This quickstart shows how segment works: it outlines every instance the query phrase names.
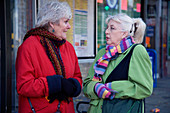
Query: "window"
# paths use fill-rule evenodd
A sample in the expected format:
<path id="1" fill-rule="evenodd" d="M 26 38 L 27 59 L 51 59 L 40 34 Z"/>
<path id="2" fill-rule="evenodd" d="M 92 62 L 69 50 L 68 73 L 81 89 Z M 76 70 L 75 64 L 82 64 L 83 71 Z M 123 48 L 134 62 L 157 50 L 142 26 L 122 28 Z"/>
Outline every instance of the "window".
<path id="1" fill-rule="evenodd" d="M 121 12 L 124 13 L 128 14 L 131 17 L 140 17 L 141 5 L 141 0 L 101 0 L 97 0 L 97 28 L 96 26 L 97 30 L 97 49 L 99 50 L 104 47 L 105 47 L 106 42 L 105 37 L 105 31 L 106 25 L 105 21 L 109 14 L 110 15 L 114 15 Z M 121 1 L 121 3 L 119 2 Z"/>

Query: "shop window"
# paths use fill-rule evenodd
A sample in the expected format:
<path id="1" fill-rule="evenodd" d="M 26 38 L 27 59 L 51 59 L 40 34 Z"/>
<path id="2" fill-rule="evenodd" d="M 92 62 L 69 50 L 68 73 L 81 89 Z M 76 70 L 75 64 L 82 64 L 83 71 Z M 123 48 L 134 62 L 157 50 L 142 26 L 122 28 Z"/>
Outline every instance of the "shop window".
<path id="1" fill-rule="evenodd" d="M 104 47 L 105 47 L 106 42 L 105 37 L 105 31 L 106 25 L 105 21 L 109 14 L 110 15 L 114 15 L 121 12 L 121 13 L 125 13 L 129 15 L 131 17 L 140 17 L 141 7 L 141 0 L 101 0 L 97 0 L 97 12 L 96 10 L 97 16 L 97 27 L 96 25 L 97 31 L 97 49 L 99 50 Z M 119 2 L 121 1 L 121 3 Z"/>
<path id="2" fill-rule="evenodd" d="M 140 17 L 141 7 L 141 0 L 121 0 L 121 9 L 122 13 L 125 13 L 132 17 Z"/>

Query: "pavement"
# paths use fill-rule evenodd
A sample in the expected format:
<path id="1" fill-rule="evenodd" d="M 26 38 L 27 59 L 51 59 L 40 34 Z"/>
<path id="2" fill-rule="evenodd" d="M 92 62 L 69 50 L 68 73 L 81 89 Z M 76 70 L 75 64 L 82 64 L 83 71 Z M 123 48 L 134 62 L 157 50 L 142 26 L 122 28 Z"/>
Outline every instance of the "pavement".
<path id="1" fill-rule="evenodd" d="M 146 113 L 151 113 L 151 110 L 156 108 L 160 109 L 160 112 L 158 113 L 170 113 L 170 75 L 169 77 L 167 76 L 168 77 L 158 78 L 157 81 L 157 87 L 154 88 L 153 91 L 152 95 L 149 97 L 145 99 L 145 107 Z"/>
<path id="2" fill-rule="evenodd" d="M 168 77 L 158 78 L 157 81 L 156 87 L 153 88 L 153 92 L 151 96 L 145 99 L 145 113 L 152 113 L 151 110 L 157 108 L 161 111 L 158 113 L 170 113 L 170 76 L 166 76 Z M 80 101 L 89 101 L 83 94 L 82 92 L 79 97 L 74 99 L 75 107 L 75 109 L 76 113 L 78 113 L 80 112 L 77 112 L 76 107 L 77 103 Z M 83 103 L 85 104 L 80 104 L 79 108 L 78 110 L 82 113 L 82 111 L 87 111 L 87 110 L 89 106 L 90 105 Z"/>

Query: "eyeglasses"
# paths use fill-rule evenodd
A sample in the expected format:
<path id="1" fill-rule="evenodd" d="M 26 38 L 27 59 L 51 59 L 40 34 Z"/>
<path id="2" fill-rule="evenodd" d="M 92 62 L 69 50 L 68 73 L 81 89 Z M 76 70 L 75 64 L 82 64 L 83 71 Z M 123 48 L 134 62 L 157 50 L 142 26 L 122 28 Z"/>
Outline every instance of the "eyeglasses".
<path id="1" fill-rule="evenodd" d="M 124 31 L 126 30 L 116 28 L 111 26 L 112 27 L 106 27 L 105 26 L 104 31 L 108 30 L 111 31 Z"/>

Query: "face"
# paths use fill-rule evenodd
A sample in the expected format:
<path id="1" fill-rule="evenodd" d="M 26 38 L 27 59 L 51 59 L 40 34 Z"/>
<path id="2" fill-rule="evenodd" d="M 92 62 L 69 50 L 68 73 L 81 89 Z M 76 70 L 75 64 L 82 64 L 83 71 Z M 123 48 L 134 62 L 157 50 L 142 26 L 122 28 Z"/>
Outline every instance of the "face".
<path id="1" fill-rule="evenodd" d="M 121 24 L 113 20 L 110 20 L 107 27 L 106 32 L 105 30 L 107 44 L 110 45 L 117 46 L 123 38 L 124 32 L 121 28 Z"/>
<path id="2" fill-rule="evenodd" d="M 62 40 L 63 39 L 67 40 L 66 39 L 66 31 L 67 33 L 68 29 L 72 28 L 71 27 L 69 23 L 69 19 L 65 18 L 61 18 L 59 21 L 59 22 L 57 25 L 56 23 L 50 24 L 52 28 L 53 30 L 54 28 L 54 30 L 53 34 L 57 36 L 55 37 L 57 37 Z"/>

